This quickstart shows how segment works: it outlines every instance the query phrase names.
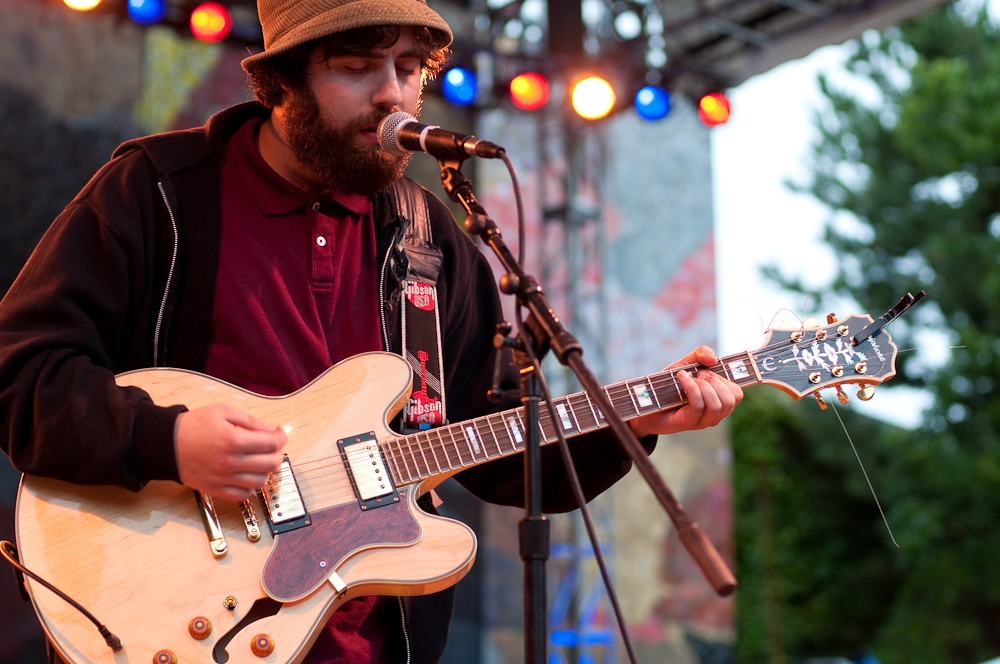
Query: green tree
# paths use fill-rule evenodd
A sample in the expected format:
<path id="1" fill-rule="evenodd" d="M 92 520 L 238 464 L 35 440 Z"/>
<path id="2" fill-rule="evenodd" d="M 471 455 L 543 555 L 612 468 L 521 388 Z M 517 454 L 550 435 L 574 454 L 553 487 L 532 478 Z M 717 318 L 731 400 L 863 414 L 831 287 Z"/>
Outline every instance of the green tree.
<path id="1" fill-rule="evenodd" d="M 810 656 L 833 655 L 852 656 L 870 649 L 899 585 L 901 572 L 895 568 L 891 541 L 843 428 L 851 432 L 867 471 L 880 490 L 892 451 L 906 445 L 910 433 L 844 409 L 821 412 L 812 400 L 794 402 L 777 390 L 753 389 L 732 417 L 738 589 L 737 596 L 737 658 L 740 664 L 791 664 Z"/>
<path id="2" fill-rule="evenodd" d="M 901 349 L 918 343 L 921 329 L 947 330 L 956 347 L 948 364 L 936 368 L 921 360 L 919 353 L 900 353 L 898 381 L 926 387 L 936 397 L 922 430 L 877 441 L 881 496 L 901 549 L 890 551 L 891 600 L 871 616 L 869 647 L 884 664 L 911 662 L 978 662 L 1000 654 L 1000 530 L 994 524 L 1000 512 L 1000 398 L 994 389 L 1000 369 L 1000 46 L 1000 32 L 982 11 L 969 15 L 968 4 L 947 6 L 898 28 L 864 35 L 846 67 L 878 94 L 876 100 L 820 82 L 833 111 L 817 117 L 821 138 L 815 149 L 810 191 L 831 209 L 858 223 L 829 225 L 826 240 L 839 256 L 841 269 L 829 291 L 852 296 L 866 309 L 878 313 L 904 293 L 925 289 L 931 301 L 896 324 L 893 332 Z M 854 599 L 854 609 L 869 606 L 863 593 Z M 786 469 L 790 459 L 780 458 L 775 472 Z M 856 570 L 844 569 L 840 578 L 848 578 Z M 831 633 L 843 626 L 828 624 Z"/>

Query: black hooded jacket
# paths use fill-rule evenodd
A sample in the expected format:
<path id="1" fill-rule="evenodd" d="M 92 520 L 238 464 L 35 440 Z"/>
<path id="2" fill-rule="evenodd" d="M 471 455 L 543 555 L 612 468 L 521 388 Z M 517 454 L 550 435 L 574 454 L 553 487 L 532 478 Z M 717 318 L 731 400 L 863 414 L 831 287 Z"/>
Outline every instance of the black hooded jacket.
<path id="1" fill-rule="evenodd" d="M 125 143 L 54 221 L 0 305 L 0 445 L 20 471 L 82 484 L 111 484 L 138 491 L 150 480 L 179 480 L 173 442 L 174 420 L 183 407 L 157 407 L 143 390 L 116 386 L 116 373 L 162 365 L 204 372 L 208 350 L 220 244 L 220 161 L 226 142 L 245 121 L 269 112 L 251 101 L 219 112 L 203 127 L 141 138 Z M 438 284 L 449 418 L 453 423 L 516 405 L 516 371 L 506 373 L 507 400 L 496 407 L 485 399 L 492 382 L 493 352 L 492 337 L 502 314 L 491 268 L 442 203 L 427 193 L 434 242 L 444 255 Z M 454 591 L 402 600 L 412 664 L 436 663 L 444 650 Z M 588 498 L 600 493 L 627 472 L 631 464 L 612 438 L 599 432 L 573 440 L 574 457 Z M 386 322 L 387 349 L 400 353 L 398 285 L 389 266 L 400 223 L 387 194 L 373 199 L 373 213 L 387 293 L 381 305 Z M 458 473 L 456 479 L 479 498 L 499 504 L 523 505 L 522 461 L 518 454 Z M 543 501 L 547 512 L 565 511 L 576 507 L 557 450 L 550 446 L 542 451 L 546 470 Z M 403 644 L 403 625 L 393 620 L 389 642 Z M 650 450 L 655 438 L 643 440 Z"/>

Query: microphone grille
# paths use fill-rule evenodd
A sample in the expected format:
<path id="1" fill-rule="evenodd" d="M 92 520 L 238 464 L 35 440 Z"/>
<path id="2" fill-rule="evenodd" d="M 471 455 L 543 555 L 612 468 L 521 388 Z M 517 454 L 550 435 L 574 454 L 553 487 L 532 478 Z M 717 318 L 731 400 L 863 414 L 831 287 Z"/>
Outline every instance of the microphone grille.
<path id="1" fill-rule="evenodd" d="M 397 156 L 403 156 L 409 152 L 400 146 L 398 139 L 398 131 L 404 125 L 412 122 L 416 122 L 416 118 L 405 112 L 399 111 L 386 116 L 380 123 L 377 130 L 378 140 L 381 147 L 388 152 Z"/>

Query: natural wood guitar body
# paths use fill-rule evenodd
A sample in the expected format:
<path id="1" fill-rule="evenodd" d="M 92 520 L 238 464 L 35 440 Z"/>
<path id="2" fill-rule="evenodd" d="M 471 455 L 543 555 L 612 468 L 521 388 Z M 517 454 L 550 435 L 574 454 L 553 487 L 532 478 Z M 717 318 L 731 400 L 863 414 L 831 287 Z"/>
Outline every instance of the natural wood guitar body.
<path id="1" fill-rule="evenodd" d="M 366 594 L 411 595 L 432 593 L 455 584 L 471 568 L 476 550 L 475 536 L 465 524 L 424 513 L 416 506 L 416 497 L 460 470 L 524 451 L 528 422 L 522 407 L 403 436 L 392 433 L 386 423 L 404 404 L 411 390 L 411 372 L 404 359 L 387 353 L 368 353 L 342 362 L 296 393 L 283 397 L 262 397 L 196 373 L 166 369 L 144 370 L 118 376 L 118 384 L 142 387 L 160 405 L 184 404 L 191 408 L 228 402 L 288 432 L 287 454 L 312 524 L 272 538 L 261 513 L 262 537 L 250 543 L 239 506 L 221 501 L 215 504 L 229 548 L 224 557 L 213 556 L 193 491 L 171 482 L 153 482 L 138 493 L 107 487 L 82 487 L 54 480 L 24 476 L 18 496 L 16 532 L 22 563 L 85 606 L 126 643 L 123 651 L 114 655 L 84 616 L 40 585 L 29 581 L 29 590 L 43 626 L 63 657 L 73 663 L 168 664 L 152 660 L 159 651 L 172 650 L 180 664 L 191 662 L 247 664 L 261 661 L 249 648 L 256 634 L 268 634 L 276 645 L 264 662 L 296 662 L 302 659 L 328 617 L 345 599 Z M 739 385 L 770 384 L 798 399 L 844 384 L 870 387 L 894 376 L 897 350 L 883 325 L 919 299 L 908 295 L 876 324 L 869 315 L 853 315 L 820 327 L 769 330 L 761 348 L 724 357 L 708 369 Z M 675 373 L 703 368 L 684 366 L 603 387 L 610 404 L 624 420 L 681 406 L 687 401 Z M 608 426 L 603 413 L 585 393 L 554 398 L 555 421 L 543 408 L 538 423 L 542 445 L 557 441 L 557 428 L 570 437 Z M 383 472 L 394 480 L 399 500 L 386 506 L 377 491 L 359 500 L 337 443 L 342 438 L 355 440 L 364 463 L 350 468 L 378 486 Z M 212 634 L 201 642 L 188 635 L 188 623 L 199 616 L 212 621 Z M 263 599 L 281 610 L 235 630 Z M 365 468 L 369 453 L 382 456 L 383 469 Z M 239 602 L 233 611 L 224 606 L 229 596 Z"/>
<path id="2" fill-rule="evenodd" d="M 46 633 L 64 658 L 75 663 L 152 664 L 157 651 L 171 650 L 179 663 L 219 661 L 212 655 L 217 642 L 243 619 L 258 600 L 266 597 L 260 576 L 273 549 L 279 549 L 284 533 L 273 539 L 258 504 L 261 536 L 258 542 L 249 541 L 239 505 L 218 499 L 215 504 L 228 544 L 228 553 L 215 558 L 192 490 L 172 482 L 152 482 L 137 493 L 109 486 L 88 487 L 25 475 L 18 494 L 16 535 L 22 563 L 87 608 L 125 643 L 123 651 L 113 654 L 89 620 L 43 586 L 28 580 L 29 591 Z M 373 431 L 379 440 L 393 436 L 385 423 L 404 403 L 411 385 L 410 369 L 399 356 L 372 352 L 341 363 L 298 392 L 281 398 L 262 397 L 196 373 L 167 369 L 142 370 L 118 376 L 118 384 L 142 387 L 160 405 L 183 404 L 191 408 L 224 402 L 238 406 L 263 421 L 284 427 L 289 435 L 285 451 L 293 465 L 304 502 L 312 515 L 360 508 L 337 447 L 338 439 Z M 402 505 L 419 526 L 415 543 L 378 545 L 360 549 L 340 540 L 330 546 L 348 552 L 340 562 L 331 559 L 329 566 L 348 586 L 340 594 L 327 581 L 301 599 L 284 603 L 277 614 L 254 621 L 234 635 L 225 650 L 230 663 L 297 662 L 304 657 L 322 625 L 339 605 L 351 597 L 370 594 L 409 595 L 426 594 L 452 586 L 471 568 L 476 552 L 476 537 L 465 524 L 424 513 L 414 502 L 424 486 L 398 486 Z M 357 516 L 359 526 L 377 529 L 391 509 L 371 509 Z M 188 623 L 197 616 L 209 619 L 213 629 L 207 639 L 197 640 L 189 634 Z M 261 659 L 251 652 L 251 640 L 258 634 L 270 635 L 275 651 Z M 224 605 L 230 596 L 238 602 L 232 611 Z"/>

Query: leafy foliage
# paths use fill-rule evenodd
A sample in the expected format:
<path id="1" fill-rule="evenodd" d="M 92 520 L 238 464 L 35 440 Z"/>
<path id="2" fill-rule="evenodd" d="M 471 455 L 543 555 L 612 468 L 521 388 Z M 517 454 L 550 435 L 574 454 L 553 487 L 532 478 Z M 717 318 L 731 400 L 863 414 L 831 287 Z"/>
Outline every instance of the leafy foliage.
<path id="1" fill-rule="evenodd" d="M 847 68 L 876 93 L 875 100 L 820 82 L 833 111 L 816 119 L 822 135 L 815 149 L 810 192 L 836 212 L 857 220 L 856 226 L 829 226 L 826 237 L 843 266 L 830 291 L 852 296 L 866 309 L 879 313 L 903 293 L 926 289 L 931 301 L 892 330 L 901 348 L 911 344 L 920 328 L 946 329 L 956 347 L 945 367 L 931 368 L 914 354 L 900 354 L 901 380 L 928 388 L 936 398 L 923 429 L 912 433 L 882 431 L 873 437 L 879 492 L 901 548 L 854 549 L 858 519 L 838 523 L 833 515 L 778 502 L 815 503 L 831 480 L 820 464 L 812 474 L 797 475 L 803 461 L 793 436 L 809 437 L 791 413 L 778 411 L 766 427 L 752 420 L 775 453 L 765 465 L 774 534 L 773 559 L 777 575 L 771 588 L 789 656 L 846 654 L 870 648 L 882 662 L 978 662 L 1000 654 L 1000 570 L 996 564 L 1000 533 L 993 523 L 1000 512 L 1000 399 L 994 389 L 1000 375 L 1000 31 L 983 12 L 970 16 L 954 4 L 883 34 L 869 33 L 860 40 Z M 862 570 L 881 570 L 852 597 L 837 596 L 837 589 L 821 587 L 817 596 L 845 602 L 843 615 L 800 604 L 796 594 L 818 579 L 841 588 L 863 575 Z M 840 566 L 821 578 L 817 569 L 800 578 L 784 571 L 783 555 L 792 560 L 816 554 Z M 864 500 L 847 490 L 829 495 L 846 510 L 864 509 Z M 827 518 L 825 551 L 809 536 Z M 749 445 L 753 433 L 734 422 L 736 438 Z M 752 481 L 752 471 L 737 468 L 737 487 Z M 784 495 L 779 487 L 794 477 L 799 484 Z M 758 509 L 747 492 L 739 508 Z M 745 661 L 767 661 L 750 655 Z"/>
<path id="2" fill-rule="evenodd" d="M 778 392 L 763 389 L 750 391 L 732 418 L 737 552 L 737 577 L 741 584 L 737 594 L 738 660 L 741 664 L 794 662 L 811 655 L 850 655 L 864 652 L 872 642 L 899 585 L 900 572 L 894 566 L 891 540 L 836 414 L 843 417 L 847 429 L 853 433 L 865 466 L 880 489 L 889 459 L 907 433 L 844 410 L 822 412 L 811 402 L 794 403 Z"/>

